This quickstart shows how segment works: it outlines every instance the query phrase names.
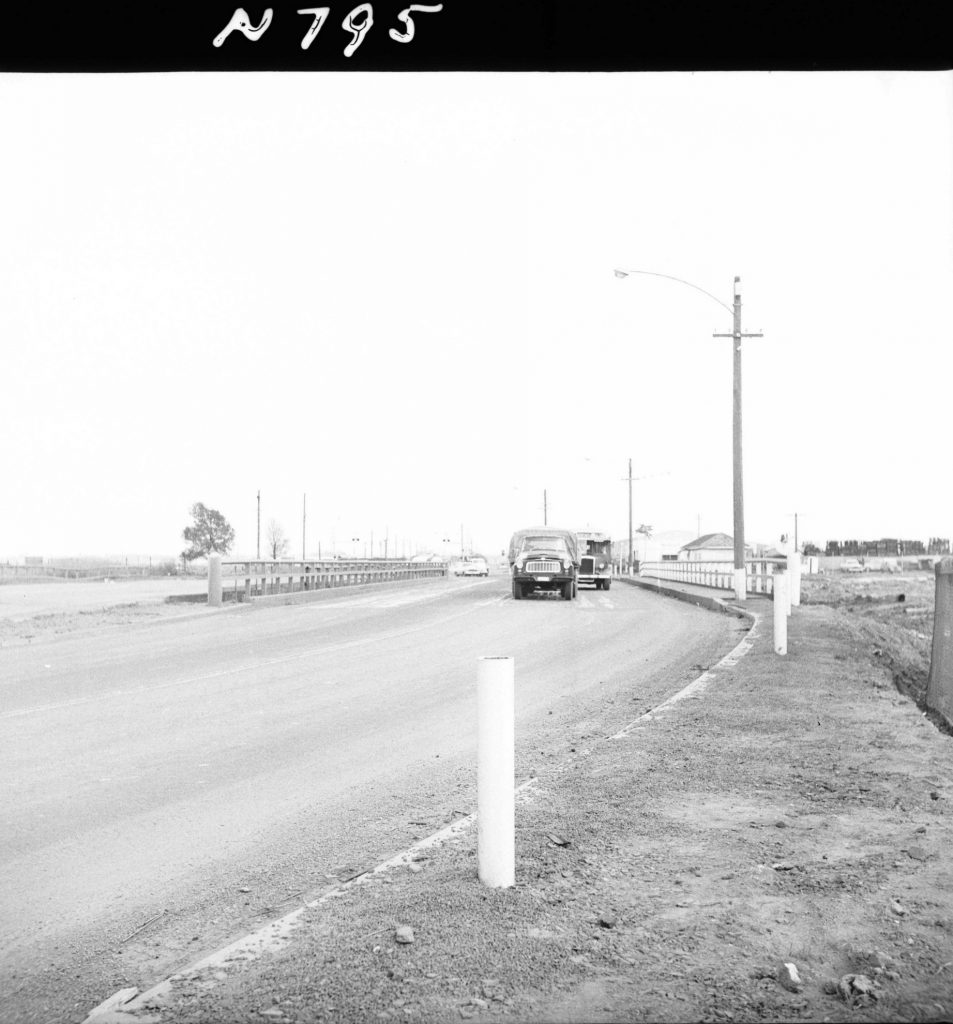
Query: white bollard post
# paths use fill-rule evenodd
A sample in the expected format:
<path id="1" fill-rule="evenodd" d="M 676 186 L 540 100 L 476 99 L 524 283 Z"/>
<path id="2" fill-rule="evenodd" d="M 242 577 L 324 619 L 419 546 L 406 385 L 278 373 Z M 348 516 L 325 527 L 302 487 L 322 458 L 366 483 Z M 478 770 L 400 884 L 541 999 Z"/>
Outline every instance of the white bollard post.
<path id="1" fill-rule="evenodd" d="M 747 571 L 745 567 L 734 569 L 734 583 L 735 599 L 738 601 L 745 601 L 746 597 L 747 577 Z"/>
<path id="2" fill-rule="evenodd" d="M 208 566 L 208 605 L 214 607 L 220 607 L 222 604 L 222 577 L 221 554 L 214 553 L 209 555 Z"/>
<path id="3" fill-rule="evenodd" d="M 790 593 L 790 604 L 795 607 L 800 606 L 801 577 L 801 558 L 799 552 L 795 551 L 788 558 L 789 571 L 790 579 L 789 583 Z"/>
<path id="4" fill-rule="evenodd" d="M 783 572 L 776 572 L 773 577 L 774 603 L 773 615 L 774 629 L 774 650 L 776 654 L 787 655 L 787 574 Z"/>
<path id="5" fill-rule="evenodd" d="M 478 790 L 477 825 L 478 878 L 486 885 L 492 887 L 509 887 L 515 884 L 515 796 L 514 792 L 515 742 L 514 662 L 512 657 L 483 657 L 478 660 Z"/>

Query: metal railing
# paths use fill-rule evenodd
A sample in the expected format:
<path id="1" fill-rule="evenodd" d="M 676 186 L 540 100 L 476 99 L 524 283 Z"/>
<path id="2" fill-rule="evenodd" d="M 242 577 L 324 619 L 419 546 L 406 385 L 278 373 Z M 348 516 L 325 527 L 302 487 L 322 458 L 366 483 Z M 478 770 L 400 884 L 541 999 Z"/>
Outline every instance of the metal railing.
<path id="1" fill-rule="evenodd" d="M 731 561 L 668 560 L 660 562 L 640 562 L 638 576 L 709 587 L 722 590 L 734 591 L 734 567 Z M 786 558 L 760 558 L 746 560 L 746 593 L 769 595 L 773 593 L 773 577 L 775 572 L 786 567 Z"/>
<path id="2" fill-rule="evenodd" d="M 448 575 L 448 562 L 417 562 L 379 559 L 331 560 L 290 560 L 222 561 L 222 600 L 247 601 L 257 598 L 364 584 L 444 577 Z"/>

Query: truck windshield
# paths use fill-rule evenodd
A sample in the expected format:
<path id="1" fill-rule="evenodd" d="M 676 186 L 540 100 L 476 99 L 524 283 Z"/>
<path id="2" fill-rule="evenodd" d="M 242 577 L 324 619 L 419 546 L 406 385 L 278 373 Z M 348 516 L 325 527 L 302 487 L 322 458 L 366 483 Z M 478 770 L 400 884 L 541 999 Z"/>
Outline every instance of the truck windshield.
<path id="1" fill-rule="evenodd" d="M 543 550 L 563 554 L 569 554 L 564 538 L 560 537 L 531 536 L 523 539 L 521 546 L 521 552 Z"/>

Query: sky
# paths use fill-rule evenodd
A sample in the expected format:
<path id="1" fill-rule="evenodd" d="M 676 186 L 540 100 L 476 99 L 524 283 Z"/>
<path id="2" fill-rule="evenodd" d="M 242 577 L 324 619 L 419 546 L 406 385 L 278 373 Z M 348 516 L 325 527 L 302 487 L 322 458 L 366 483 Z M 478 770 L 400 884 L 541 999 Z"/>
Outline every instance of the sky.
<path id="1" fill-rule="evenodd" d="M 0 558 L 178 554 L 193 502 L 220 510 L 235 529 L 234 557 L 253 557 L 271 521 L 283 528 L 292 555 L 385 553 L 473 550 L 499 555 L 513 530 L 543 522 L 555 525 L 627 535 L 630 458 L 634 524 L 699 533 L 732 532 L 732 346 L 729 341 L 734 278 L 740 278 L 743 331 L 764 334 L 742 342 L 746 540 L 773 544 L 798 521 L 799 540 L 953 537 L 949 394 L 953 368 L 953 75 L 933 72 L 750 73 L 585 73 L 0 75 L 0 282 L 0 481 Z M 648 272 L 618 279 L 615 268 Z"/>

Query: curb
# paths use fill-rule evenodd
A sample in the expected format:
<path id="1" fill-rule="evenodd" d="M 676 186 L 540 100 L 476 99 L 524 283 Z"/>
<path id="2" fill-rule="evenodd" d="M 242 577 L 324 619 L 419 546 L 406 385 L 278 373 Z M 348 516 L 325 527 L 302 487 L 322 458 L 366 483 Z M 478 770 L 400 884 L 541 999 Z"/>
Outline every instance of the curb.
<path id="1" fill-rule="evenodd" d="M 721 598 L 702 594 L 698 594 L 668 586 L 658 581 L 654 582 L 639 578 L 622 577 L 615 578 L 620 582 L 656 593 L 660 595 L 680 600 L 711 610 L 734 615 L 740 617 L 755 616 L 756 613 L 749 612 L 743 605 L 731 603 L 735 598 Z"/>

